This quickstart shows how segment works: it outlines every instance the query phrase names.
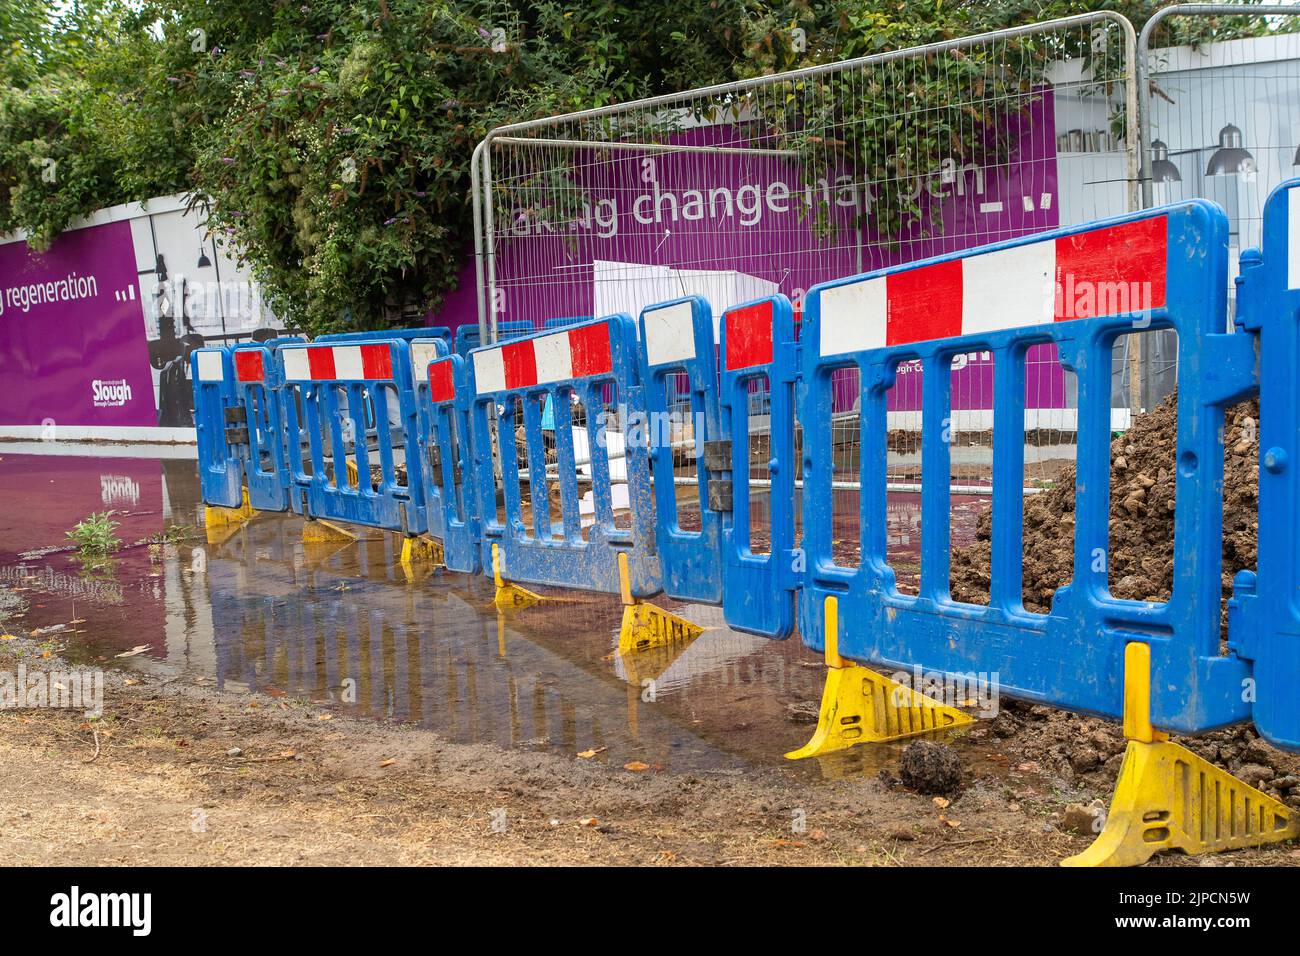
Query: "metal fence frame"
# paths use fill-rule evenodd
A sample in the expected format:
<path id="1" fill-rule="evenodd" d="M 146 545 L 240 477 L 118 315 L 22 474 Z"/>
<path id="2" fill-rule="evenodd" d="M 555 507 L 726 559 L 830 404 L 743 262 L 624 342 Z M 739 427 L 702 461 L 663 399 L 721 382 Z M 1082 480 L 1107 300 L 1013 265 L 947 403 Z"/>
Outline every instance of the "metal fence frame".
<path id="1" fill-rule="evenodd" d="M 1158 10 L 1144 25 L 1137 42 L 1137 71 L 1140 161 L 1139 173 L 1142 193 L 1142 208 L 1150 208 L 1154 203 L 1150 153 L 1152 138 L 1152 116 L 1150 90 L 1150 41 L 1157 27 L 1172 16 L 1209 16 L 1246 15 L 1258 17 L 1289 16 L 1300 15 L 1300 5 L 1263 6 L 1255 4 L 1232 4 L 1192 3 L 1188 4 L 1175 4 Z"/>
<path id="2" fill-rule="evenodd" d="M 1300 5 L 1281 5 L 1198 3 L 1180 3 L 1161 8 L 1144 25 L 1137 40 L 1137 75 L 1139 128 L 1138 133 L 1140 166 L 1139 170 L 1142 208 L 1150 208 L 1155 205 L 1152 166 L 1152 153 L 1154 113 L 1151 100 L 1151 80 L 1158 73 L 1151 68 L 1151 40 L 1160 25 L 1173 17 L 1188 16 L 1238 16 L 1267 17 L 1300 15 Z M 1131 357 L 1135 374 L 1131 375 L 1132 386 L 1135 391 L 1136 407 L 1152 408 L 1163 396 L 1157 393 L 1156 373 L 1148 356 L 1142 354 Z"/>
<path id="3" fill-rule="evenodd" d="M 798 70 L 671 93 L 628 102 L 500 126 L 491 130 L 475 148 L 471 163 L 478 318 L 483 342 L 496 341 L 496 313 L 493 306 L 496 296 L 495 254 L 491 238 L 495 232 L 492 192 L 491 143 L 516 134 L 557 124 L 600 118 L 634 110 L 648 110 L 676 103 L 685 96 L 714 97 L 739 93 L 766 86 L 967 48 L 986 43 L 1092 24 L 1111 23 L 1118 27 L 1124 40 L 1124 67 L 1127 80 L 1124 99 L 1127 212 L 1142 208 L 1139 184 L 1140 158 L 1138 48 L 1136 32 L 1131 22 L 1118 12 L 1096 11 L 841 61 L 813 66 Z"/>

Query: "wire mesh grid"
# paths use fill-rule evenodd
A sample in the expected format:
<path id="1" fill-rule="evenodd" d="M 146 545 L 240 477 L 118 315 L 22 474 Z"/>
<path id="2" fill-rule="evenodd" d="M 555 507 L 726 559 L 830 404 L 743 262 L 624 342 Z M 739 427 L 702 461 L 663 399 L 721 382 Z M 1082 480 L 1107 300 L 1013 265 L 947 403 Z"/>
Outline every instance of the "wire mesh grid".
<path id="1" fill-rule="evenodd" d="M 1235 303 L 1235 278 L 1241 250 L 1260 245 L 1263 206 L 1272 188 L 1300 172 L 1300 31 L 1300 7 L 1208 6 L 1201 9 L 1180 5 L 1163 12 L 1143 31 L 1141 52 L 1146 75 L 1143 120 L 1144 169 L 1143 188 L 1145 205 L 1152 206 L 1198 197 L 1213 200 L 1223 207 L 1229 219 L 1230 277 L 1227 291 L 1231 321 Z M 1177 358 L 1171 334 L 1163 334 L 1144 341 L 1142 406 L 1151 408 L 1176 387 Z"/>

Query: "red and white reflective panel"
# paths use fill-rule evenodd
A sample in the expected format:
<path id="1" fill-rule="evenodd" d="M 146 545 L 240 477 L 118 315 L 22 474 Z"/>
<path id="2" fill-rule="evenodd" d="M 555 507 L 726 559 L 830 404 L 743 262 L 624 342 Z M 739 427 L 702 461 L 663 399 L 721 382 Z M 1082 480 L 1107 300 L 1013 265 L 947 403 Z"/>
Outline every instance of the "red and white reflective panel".
<path id="1" fill-rule="evenodd" d="M 428 366 L 428 377 L 430 388 L 430 399 L 434 404 L 452 401 L 455 391 L 453 371 L 453 363 L 450 356 Z"/>
<path id="2" fill-rule="evenodd" d="M 598 323 L 567 329 L 525 340 L 504 343 L 473 353 L 476 393 L 485 394 L 607 374 L 612 371 L 612 359 L 609 322 Z"/>
<path id="3" fill-rule="evenodd" d="M 234 352 L 234 363 L 237 382 L 260 382 L 265 380 L 263 353 L 259 350 L 238 350 Z"/>
<path id="4" fill-rule="evenodd" d="M 1288 289 L 1300 289 L 1300 187 L 1293 187 L 1288 193 L 1287 201 L 1288 209 L 1288 230 L 1287 234 L 1289 251 L 1288 272 Z"/>
<path id="5" fill-rule="evenodd" d="M 217 349 L 196 351 L 197 359 L 197 375 L 200 382 L 219 382 L 224 381 L 224 369 L 222 352 Z"/>
<path id="6" fill-rule="evenodd" d="M 726 348 L 724 359 L 724 367 L 729 370 L 737 370 L 750 367 L 770 364 L 773 359 L 773 302 L 763 301 L 727 312 L 725 316 Z"/>
<path id="7" fill-rule="evenodd" d="M 1158 309 L 1166 304 L 1168 218 L 1162 216 L 960 258 L 820 290 L 820 355 L 829 356 L 929 340 Z"/>
<path id="8" fill-rule="evenodd" d="M 680 363 L 694 359 L 696 354 L 694 335 L 693 309 L 690 302 L 680 302 L 666 307 L 649 309 L 643 313 L 647 359 L 650 366 L 657 366 Z"/>
<path id="9" fill-rule="evenodd" d="M 413 377 L 413 381 L 419 382 L 425 375 L 430 362 L 438 358 L 440 344 L 438 340 L 415 340 L 410 343 L 410 349 Z"/>
<path id="10" fill-rule="evenodd" d="M 389 345 L 385 344 L 290 347 L 282 349 L 286 381 L 392 379 L 391 351 Z"/>

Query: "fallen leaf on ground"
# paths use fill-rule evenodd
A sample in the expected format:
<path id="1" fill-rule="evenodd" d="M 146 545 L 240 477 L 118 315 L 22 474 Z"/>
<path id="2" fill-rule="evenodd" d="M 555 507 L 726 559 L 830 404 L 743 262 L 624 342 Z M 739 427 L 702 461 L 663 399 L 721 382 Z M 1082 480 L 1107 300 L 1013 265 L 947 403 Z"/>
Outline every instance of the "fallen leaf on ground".
<path id="1" fill-rule="evenodd" d="M 577 754 L 578 757 L 584 759 L 589 759 L 600 753 L 605 752 L 608 748 L 606 747 L 601 747 L 582 751 Z"/>
<path id="2" fill-rule="evenodd" d="M 585 817 L 578 821 L 580 826 L 587 827 L 596 827 L 599 823 L 599 819 L 595 817 Z"/>
<path id="3" fill-rule="evenodd" d="M 321 721 L 327 721 L 332 719 L 333 715 L 328 713 L 318 715 L 317 719 Z"/>
<path id="4" fill-rule="evenodd" d="M 396 763 L 396 760 L 393 758 L 389 758 L 380 762 L 379 765 L 380 768 L 385 768 L 392 765 Z"/>
<path id="5" fill-rule="evenodd" d="M 151 645 L 145 644 L 134 646 L 131 650 L 116 655 L 117 658 L 126 658 L 139 655 L 149 650 Z"/>
<path id="6" fill-rule="evenodd" d="M 624 769 L 635 772 L 639 772 L 649 769 L 649 765 L 638 761 L 633 761 L 624 765 Z"/>
<path id="7" fill-rule="evenodd" d="M 8 634 L 4 635 L 0 635 L 0 641 L 12 641 L 17 639 L 16 635 Z"/>
<path id="8" fill-rule="evenodd" d="M 783 839 L 776 839 L 773 845 L 777 847 L 784 847 L 805 848 L 806 844 L 800 841 L 795 841 Z"/>
<path id="9" fill-rule="evenodd" d="M 934 804 L 940 809 L 946 809 L 950 804 L 950 800 L 940 796 L 935 796 L 933 799 Z"/>

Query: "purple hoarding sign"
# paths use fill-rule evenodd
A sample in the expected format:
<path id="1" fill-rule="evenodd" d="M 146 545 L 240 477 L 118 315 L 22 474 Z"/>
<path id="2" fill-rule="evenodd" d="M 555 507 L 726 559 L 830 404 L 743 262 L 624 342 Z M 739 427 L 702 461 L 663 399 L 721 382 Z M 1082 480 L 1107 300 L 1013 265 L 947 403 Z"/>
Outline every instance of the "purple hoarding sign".
<path id="1" fill-rule="evenodd" d="M 114 222 L 66 232 L 57 238 L 46 253 L 33 253 L 22 240 L 0 246 L 0 424 L 155 427 L 157 423 L 153 385 L 145 337 L 130 223 Z"/>

